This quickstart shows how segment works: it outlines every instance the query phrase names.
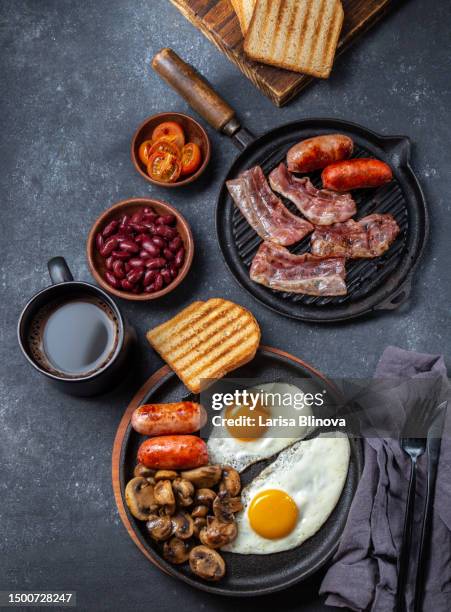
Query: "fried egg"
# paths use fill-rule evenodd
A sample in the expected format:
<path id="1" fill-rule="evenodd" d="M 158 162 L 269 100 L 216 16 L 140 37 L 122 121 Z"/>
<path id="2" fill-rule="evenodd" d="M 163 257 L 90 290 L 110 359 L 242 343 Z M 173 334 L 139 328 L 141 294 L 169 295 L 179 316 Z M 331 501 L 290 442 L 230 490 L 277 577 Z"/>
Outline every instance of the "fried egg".
<path id="1" fill-rule="evenodd" d="M 250 394 L 260 394 L 265 403 L 258 403 L 252 411 L 250 405 L 234 406 L 223 409 L 221 413 L 221 417 L 233 419 L 250 417 L 256 420 L 256 424 L 252 426 L 219 425 L 215 427 L 207 443 L 210 462 L 231 466 L 240 472 L 250 465 L 264 459 L 268 459 L 307 435 L 312 431 L 312 427 L 297 424 L 293 425 L 281 426 L 277 424 L 266 426 L 259 426 L 259 422 L 272 421 L 278 417 L 299 421 L 299 416 L 312 416 L 311 408 L 299 401 L 303 393 L 297 386 L 285 383 L 269 383 L 247 389 Z"/>
<path id="2" fill-rule="evenodd" d="M 297 547 L 316 533 L 327 520 L 338 502 L 346 480 L 350 457 L 350 445 L 347 437 L 343 434 L 336 433 L 334 437 L 322 435 L 309 440 L 301 441 L 280 453 L 276 460 L 263 470 L 242 492 L 243 509 L 236 517 L 238 532 L 237 538 L 222 550 L 242 554 L 269 554 L 288 550 Z"/>

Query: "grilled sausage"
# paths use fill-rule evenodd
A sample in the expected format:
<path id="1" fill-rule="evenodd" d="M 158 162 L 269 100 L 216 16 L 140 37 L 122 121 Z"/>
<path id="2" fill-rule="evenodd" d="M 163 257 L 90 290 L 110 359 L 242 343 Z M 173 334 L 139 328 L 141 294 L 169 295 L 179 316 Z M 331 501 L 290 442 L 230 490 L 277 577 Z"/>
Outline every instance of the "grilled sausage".
<path id="1" fill-rule="evenodd" d="M 288 151 L 287 156 L 288 170 L 295 172 L 301 172 L 305 173 L 324 168 L 332 163 L 349 158 L 353 151 L 353 143 L 352 139 L 344 135 L 338 134 L 330 134 L 306 139 L 295 145 Z"/>
<path id="2" fill-rule="evenodd" d="M 393 180 L 393 174 L 390 166 L 380 160 L 368 158 L 350 159 L 352 160 L 343 161 L 332 164 L 324 169 L 322 173 L 322 180 L 324 188 L 340 192 L 346 192 L 354 189 L 378 187 Z"/>
<path id="3" fill-rule="evenodd" d="M 209 459 L 206 443 L 200 438 L 196 436 L 186 435 L 168 435 L 147 439 L 141 445 L 138 451 L 138 462 L 151 469 L 182 470 L 196 468 L 207 464 Z"/>
<path id="4" fill-rule="evenodd" d="M 157 404 L 146 404 L 141 406 L 134 411 L 131 419 L 132 427 L 138 432 L 142 434 L 152 436 L 174 434 L 191 434 L 201 429 L 205 424 L 207 419 L 207 415 L 204 407 L 197 403 L 193 402 L 177 402 L 179 403 Z"/>

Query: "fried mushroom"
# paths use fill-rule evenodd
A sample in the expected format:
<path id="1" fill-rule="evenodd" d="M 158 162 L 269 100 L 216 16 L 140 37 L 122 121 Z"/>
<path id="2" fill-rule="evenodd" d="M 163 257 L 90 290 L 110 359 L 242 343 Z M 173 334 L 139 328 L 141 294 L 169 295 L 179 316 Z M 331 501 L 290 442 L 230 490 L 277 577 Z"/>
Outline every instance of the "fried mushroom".
<path id="1" fill-rule="evenodd" d="M 207 525 L 207 519 L 203 517 L 197 517 L 193 519 L 194 529 L 193 533 L 194 537 L 199 538 L 200 531 Z"/>
<path id="2" fill-rule="evenodd" d="M 172 526 L 172 534 L 177 537 L 183 540 L 190 538 L 193 534 L 194 530 L 194 523 L 192 517 L 188 514 L 184 512 L 180 512 L 171 518 Z"/>
<path id="3" fill-rule="evenodd" d="M 158 505 L 164 507 L 164 512 L 169 515 L 174 514 L 176 505 L 174 494 L 170 480 L 160 480 L 155 484 L 154 491 L 155 500 Z"/>
<path id="4" fill-rule="evenodd" d="M 205 546 L 200 545 L 193 548 L 189 555 L 189 562 L 191 570 L 202 579 L 210 581 L 219 581 L 225 574 L 225 563 L 222 557 L 215 551 L 210 549 Z"/>
<path id="5" fill-rule="evenodd" d="M 241 511 L 243 508 L 241 501 L 239 497 L 231 497 L 227 491 L 223 491 L 217 495 L 213 503 L 213 513 L 218 520 L 224 523 L 232 523 L 235 519 L 235 513 Z"/>
<path id="6" fill-rule="evenodd" d="M 148 468 L 142 464 L 138 463 L 135 468 L 134 471 L 134 476 L 137 477 L 141 476 L 142 477 L 146 478 L 151 484 L 155 484 L 154 473 L 155 475 L 155 470 Z"/>
<path id="7" fill-rule="evenodd" d="M 172 470 L 157 470 L 154 476 L 155 480 L 155 481 L 166 480 L 175 480 L 178 476 L 177 472 Z"/>
<path id="8" fill-rule="evenodd" d="M 172 538 L 164 543 L 163 550 L 163 555 L 166 560 L 171 563 L 176 565 L 181 564 L 187 561 L 189 557 L 190 549 L 189 543 L 183 540 L 176 537 L 172 537 Z"/>
<path id="9" fill-rule="evenodd" d="M 192 505 L 193 501 L 194 491 L 195 493 L 194 485 L 189 481 L 185 479 L 181 478 L 177 478 L 172 482 L 172 486 L 176 499 L 177 503 L 182 507 L 187 507 Z"/>
<path id="10" fill-rule="evenodd" d="M 132 515 L 136 518 L 143 521 L 148 520 L 157 510 L 158 506 L 154 492 L 154 487 L 143 475 L 130 480 L 125 489 L 125 497 L 126 503 Z"/>
<path id="11" fill-rule="evenodd" d="M 146 527 L 151 537 L 155 540 L 159 541 L 163 541 L 167 540 L 171 537 L 173 530 L 172 522 L 170 516 L 160 516 L 154 515 L 146 522 Z"/>
<path id="12" fill-rule="evenodd" d="M 222 472 L 221 466 L 217 465 L 209 465 L 186 471 L 181 472 L 182 478 L 191 481 L 196 488 L 209 488 L 217 484 L 221 478 Z"/>
<path id="13" fill-rule="evenodd" d="M 222 479 L 219 486 L 220 491 L 227 491 L 231 497 L 237 497 L 241 490 L 241 482 L 239 474 L 235 469 L 229 466 L 224 466 L 222 473 Z"/>
<path id="14" fill-rule="evenodd" d="M 194 501 L 196 505 L 204 505 L 210 508 L 212 505 L 217 495 L 213 490 L 206 488 L 201 488 L 196 491 L 194 497 Z"/>
<path id="15" fill-rule="evenodd" d="M 197 505 L 192 509 L 191 513 L 191 517 L 192 515 L 193 519 L 198 518 L 203 518 L 207 516 L 209 509 L 207 506 L 203 505 Z"/>
<path id="16" fill-rule="evenodd" d="M 238 529 L 235 522 L 229 523 L 224 523 L 213 517 L 207 517 L 207 526 L 200 530 L 199 537 L 200 541 L 206 546 L 216 549 L 216 548 L 220 548 L 231 542 L 237 537 Z"/>

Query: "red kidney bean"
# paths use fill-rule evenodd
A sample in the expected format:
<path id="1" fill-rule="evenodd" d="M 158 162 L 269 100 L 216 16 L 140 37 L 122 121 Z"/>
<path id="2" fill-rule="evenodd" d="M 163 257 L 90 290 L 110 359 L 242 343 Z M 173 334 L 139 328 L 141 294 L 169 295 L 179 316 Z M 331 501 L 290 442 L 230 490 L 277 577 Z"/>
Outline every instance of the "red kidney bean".
<path id="1" fill-rule="evenodd" d="M 106 259 L 105 263 L 106 267 L 108 270 L 112 270 L 113 266 L 113 262 L 114 260 L 112 255 L 111 255 Z"/>
<path id="2" fill-rule="evenodd" d="M 125 272 L 128 273 L 132 268 L 129 263 L 128 261 L 124 263 Z"/>
<path id="3" fill-rule="evenodd" d="M 129 219 L 128 215 L 125 214 L 120 218 L 119 223 L 119 231 L 123 231 L 128 227 Z"/>
<path id="4" fill-rule="evenodd" d="M 157 220 L 158 216 L 156 213 L 152 212 L 147 212 L 149 213 L 145 213 L 142 222 L 144 222 L 144 221 L 153 223 L 154 222 Z"/>
<path id="5" fill-rule="evenodd" d="M 166 247 L 167 245 L 167 243 L 162 237 L 158 236 L 152 236 L 150 239 L 152 242 L 154 244 L 161 249 Z"/>
<path id="6" fill-rule="evenodd" d="M 130 271 L 127 275 L 127 280 L 133 285 L 134 285 L 139 281 L 140 281 L 143 276 L 144 272 L 144 268 L 138 268 Z"/>
<path id="7" fill-rule="evenodd" d="M 101 234 L 102 233 L 98 233 L 96 237 L 96 245 L 99 252 L 103 249 L 104 244 L 104 240 Z"/>
<path id="8" fill-rule="evenodd" d="M 167 239 L 171 239 L 175 237 L 177 235 L 177 231 L 175 229 L 168 226 L 166 225 L 160 224 L 155 227 L 155 234 L 162 237 Z"/>
<path id="9" fill-rule="evenodd" d="M 176 265 L 174 264 L 172 264 L 169 268 L 172 278 L 175 279 L 178 275 L 178 269 Z"/>
<path id="10" fill-rule="evenodd" d="M 107 257 L 108 256 L 115 250 L 118 245 L 118 240 L 114 237 L 109 237 L 105 242 L 102 248 L 99 252 L 103 257 Z"/>
<path id="11" fill-rule="evenodd" d="M 141 222 L 144 215 L 144 211 L 136 211 L 132 216 L 130 220 L 130 223 L 139 223 Z"/>
<path id="12" fill-rule="evenodd" d="M 129 282 L 127 278 L 126 278 L 121 281 L 121 287 L 126 291 L 130 291 L 133 289 L 133 285 Z"/>
<path id="13" fill-rule="evenodd" d="M 106 238 L 114 234 L 119 224 L 120 223 L 116 220 L 112 220 L 111 222 L 107 224 L 102 233 L 102 237 Z"/>
<path id="14" fill-rule="evenodd" d="M 131 256 L 131 253 L 124 251 L 118 251 L 116 250 L 112 252 L 112 257 L 115 259 L 119 259 L 123 261 L 124 261 L 128 260 Z"/>
<path id="15" fill-rule="evenodd" d="M 145 215 L 149 214 L 153 214 L 154 213 L 153 209 L 149 207 L 145 207 L 143 211 L 144 216 Z"/>
<path id="16" fill-rule="evenodd" d="M 118 288 L 119 284 L 118 281 L 111 271 L 106 271 L 105 273 L 105 277 L 108 283 L 114 288 Z"/>
<path id="17" fill-rule="evenodd" d="M 174 225 L 176 220 L 175 216 L 171 214 L 165 214 L 167 215 L 162 215 L 157 218 L 157 224 L 172 225 Z"/>
<path id="18" fill-rule="evenodd" d="M 158 273 L 154 270 L 150 270 L 148 269 L 145 273 L 143 281 L 144 287 L 146 287 L 154 282 L 155 279 Z"/>
<path id="19" fill-rule="evenodd" d="M 146 285 L 144 289 L 145 293 L 154 293 L 155 291 L 154 285 L 152 284 L 151 284 L 147 286 Z"/>
<path id="20" fill-rule="evenodd" d="M 183 244 L 183 242 L 180 236 L 176 236 L 175 238 L 170 241 L 169 245 L 168 245 L 170 250 L 174 253 L 176 253 Z"/>
<path id="21" fill-rule="evenodd" d="M 163 278 L 161 274 L 157 274 L 157 275 L 153 284 L 155 291 L 159 291 L 163 288 L 164 284 L 164 282 Z"/>
<path id="22" fill-rule="evenodd" d="M 143 221 L 142 224 L 142 226 L 146 228 L 146 230 L 152 234 L 154 234 L 156 230 L 156 226 L 155 223 L 148 221 Z"/>
<path id="23" fill-rule="evenodd" d="M 133 240 L 129 239 L 121 242 L 120 247 L 121 250 L 126 251 L 130 253 L 135 253 L 139 251 L 139 247 Z"/>
<path id="24" fill-rule="evenodd" d="M 167 261 L 171 262 L 170 261 L 174 260 L 174 254 L 169 248 L 165 248 L 163 251 L 163 255 Z"/>
<path id="25" fill-rule="evenodd" d="M 132 268 L 144 268 L 145 264 L 145 260 L 144 262 L 142 258 L 136 257 L 135 258 L 131 258 L 128 262 L 129 266 Z"/>
<path id="26" fill-rule="evenodd" d="M 129 227 L 133 229 L 134 231 L 139 232 L 141 233 L 146 232 L 147 228 L 144 224 L 138 223 L 134 223 L 130 222 Z"/>
<path id="27" fill-rule="evenodd" d="M 172 277 L 171 273 L 169 269 L 165 269 L 161 270 L 161 275 L 164 281 L 165 285 L 169 285 L 172 281 Z"/>
<path id="28" fill-rule="evenodd" d="M 143 240 L 141 244 L 142 249 L 143 249 L 149 252 L 152 256 L 157 257 L 160 253 L 160 248 L 155 245 L 150 239 L 146 238 L 146 240 Z"/>
<path id="29" fill-rule="evenodd" d="M 154 258 L 146 261 L 145 264 L 146 268 L 154 270 L 155 269 L 159 269 L 163 268 L 166 264 L 166 260 L 162 258 Z"/>
<path id="30" fill-rule="evenodd" d="M 124 262 L 120 260 L 115 260 L 113 263 L 113 273 L 116 278 L 120 280 L 124 278 L 125 276 Z"/>
<path id="31" fill-rule="evenodd" d="M 134 239 L 135 242 L 139 244 L 141 244 L 143 240 L 148 240 L 149 238 L 147 234 L 145 233 L 139 233 Z"/>
<path id="32" fill-rule="evenodd" d="M 149 252 L 143 249 L 142 249 L 139 254 L 139 257 L 142 259 L 149 259 L 153 257 Z"/>
<path id="33" fill-rule="evenodd" d="M 177 252 L 175 256 L 175 265 L 179 268 L 182 266 L 185 258 L 185 249 L 186 248 L 182 247 Z"/>

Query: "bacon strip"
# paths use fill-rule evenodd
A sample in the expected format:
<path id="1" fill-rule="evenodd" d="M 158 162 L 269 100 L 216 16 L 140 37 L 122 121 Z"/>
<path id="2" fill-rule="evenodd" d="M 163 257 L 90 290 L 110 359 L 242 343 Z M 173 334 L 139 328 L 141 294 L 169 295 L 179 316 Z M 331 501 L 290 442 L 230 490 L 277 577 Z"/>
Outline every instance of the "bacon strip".
<path id="1" fill-rule="evenodd" d="M 316 228 L 311 238 L 311 252 L 318 256 L 337 256 L 355 259 L 360 258 L 375 258 L 386 252 L 399 234 L 400 229 L 394 218 L 388 214 L 372 214 L 358 221 L 350 220 L 345 223 L 338 223 L 326 228 Z"/>
<path id="2" fill-rule="evenodd" d="M 254 230 L 265 240 L 269 240 L 281 245 L 287 246 L 296 243 L 314 230 L 313 225 L 304 219 L 293 214 L 286 208 L 282 202 L 271 190 L 260 165 L 246 171 L 236 179 L 227 181 L 227 187 L 236 204 Z"/>
<path id="3" fill-rule="evenodd" d="M 285 164 L 281 163 L 278 167 L 273 170 L 269 176 L 270 185 L 273 189 L 293 202 L 305 217 L 316 225 L 330 225 L 337 222 L 343 222 L 351 218 L 356 212 L 356 204 L 349 192 L 340 194 L 327 190 L 319 190 L 314 187 L 309 178 L 297 178 L 289 172 Z"/>
<path id="4" fill-rule="evenodd" d="M 293 255 L 285 248 L 265 241 L 259 248 L 253 260 L 250 271 L 251 280 L 276 290 L 319 296 L 335 296 L 346 295 L 347 291 L 345 280 L 346 272 L 344 258 L 326 258 L 314 256 L 309 253 L 301 255 Z"/>

